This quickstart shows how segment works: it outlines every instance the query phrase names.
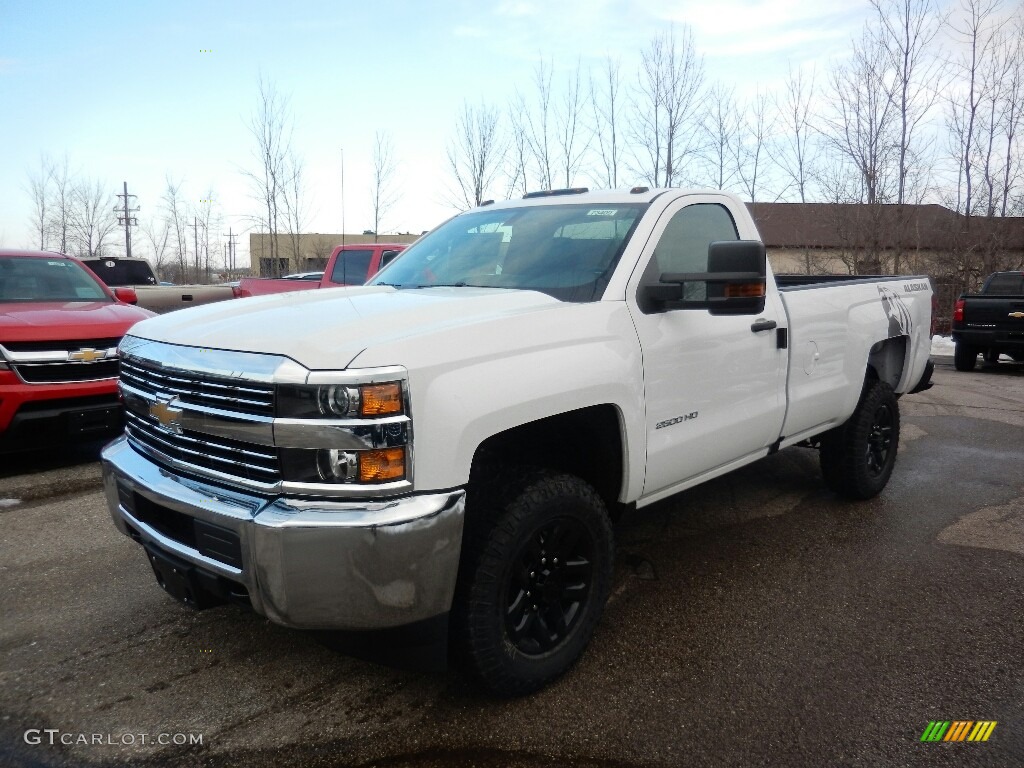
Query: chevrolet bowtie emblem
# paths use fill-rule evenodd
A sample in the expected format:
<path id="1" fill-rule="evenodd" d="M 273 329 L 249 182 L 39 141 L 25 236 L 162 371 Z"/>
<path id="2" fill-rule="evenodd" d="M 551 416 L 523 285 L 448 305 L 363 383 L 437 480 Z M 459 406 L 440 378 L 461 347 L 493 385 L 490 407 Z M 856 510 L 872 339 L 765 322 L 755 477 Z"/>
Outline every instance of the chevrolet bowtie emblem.
<path id="1" fill-rule="evenodd" d="M 1008 314 L 1009 317 L 1017 319 L 1024 319 L 1024 312 L 1018 312 L 1012 312 Z"/>
<path id="2" fill-rule="evenodd" d="M 106 350 L 99 350 L 92 348 L 85 348 L 68 353 L 68 362 L 85 362 L 90 363 L 106 357 Z"/>
<path id="3" fill-rule="evenodd" d="M 166 431 L 176 434 L 181 434 L 182 429 L 179 420 L 183 410 L 174 406 L 177 398 L 172 398 L 168 400 L 162 399 L 150 405 L 149 410 L 149 415 L 157 420 L 160 427 Z"/>

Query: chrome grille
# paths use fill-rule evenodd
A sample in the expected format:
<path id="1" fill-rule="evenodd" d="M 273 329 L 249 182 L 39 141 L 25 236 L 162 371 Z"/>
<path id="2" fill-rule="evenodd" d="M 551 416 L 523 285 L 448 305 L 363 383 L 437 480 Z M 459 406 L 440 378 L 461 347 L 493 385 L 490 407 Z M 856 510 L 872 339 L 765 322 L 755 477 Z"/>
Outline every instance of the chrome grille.
<path id="1" fill-rule="evenodd" d="M 163 368 L 134 357 L 123 357 L 121 361 L 121 380 L 128 386 L 151 395 L 176 395 L 182 403 L 205 406 L 238 413 L 265 416 L 274 416 L 274 385 L 248 380 L 241 382 L 237 379 L 222 377 L 191 371 Z"/>
<path id="2" fill-rule="evenodd" d="M 26 384 L 100 381 L 118 378 L 118 361 L 116 356 L 117 338 L 19 342 L 4 342 L 0 347 L 0 361 L 7 363 Z"/>
<path id="3" fill-rule="evenodd" d="M 127 422 L 126 435 L 138 447 L 158 452 L 171 459 L 209 470 L 261 483 L 274 484 L 281 480 L 279 456 L 277 448 L 238 441 L 188 430 L 177 433 L 163 429 L 155 419 L 140 416 L 129 411 L 126 415 Z"/>

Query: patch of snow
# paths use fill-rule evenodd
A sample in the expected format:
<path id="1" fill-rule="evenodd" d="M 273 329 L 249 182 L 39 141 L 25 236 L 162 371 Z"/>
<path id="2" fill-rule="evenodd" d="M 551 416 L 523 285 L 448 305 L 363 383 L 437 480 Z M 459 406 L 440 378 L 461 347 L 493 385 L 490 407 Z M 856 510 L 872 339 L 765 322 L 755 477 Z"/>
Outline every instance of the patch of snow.
<path id="1" fill-rule="evenodd" d="M 931 348 L 931 355 L 944 356 L 952 356 L 954 353 L 955 345 L 950 337 L 937 335 L 932 337 Z"/>
<path id="2" fill-rule="evenodd" d="M 17 505 L 21 503 L 21 499 L 0 498 L 0 508 L 13 506 Z"/>

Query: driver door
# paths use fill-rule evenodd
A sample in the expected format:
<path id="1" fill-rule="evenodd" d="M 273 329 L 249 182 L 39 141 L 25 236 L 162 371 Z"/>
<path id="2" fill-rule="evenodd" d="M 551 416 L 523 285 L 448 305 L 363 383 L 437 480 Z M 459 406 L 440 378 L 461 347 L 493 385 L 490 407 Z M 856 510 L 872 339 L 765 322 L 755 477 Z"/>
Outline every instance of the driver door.
<path id="1" fill-rule="evenodd" d="M 764 451 L 779 438 L 785 412 L 786 350 L 777 348 L 777 336 L 770 321 L 784 325 L 784 314 L 777 294 L 769 293 L 763 311 L 744 315 L 713 315 L 709 309 L 677 309 L 653 308 L 636 296 L 642 285 L 657 283 L 662 273 L 707 273 L 710 242 L 740 239 L 728 198 L 699 195 L 684 197 L 666 209 L 652 233 L 639 269 L 626 292 L 642 349 L 646 406 L 647 466 L 643 497 L 668 495 L 691 479 Z M 704 300 L 706 284 L 686 283 L 684 299 Z"/>

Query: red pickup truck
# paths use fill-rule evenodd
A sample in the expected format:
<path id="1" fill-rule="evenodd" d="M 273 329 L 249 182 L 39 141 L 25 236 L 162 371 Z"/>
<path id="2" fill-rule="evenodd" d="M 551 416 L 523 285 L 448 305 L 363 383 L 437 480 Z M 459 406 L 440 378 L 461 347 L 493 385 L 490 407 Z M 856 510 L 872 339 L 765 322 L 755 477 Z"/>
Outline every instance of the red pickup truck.
<path id="1" fill-rule="evenodd" d="M 284 292 L 353 285 L 361 285 L 397 256 L 408 245 L 393 243 L 370 243 L 362 244 L 339 245 L 334 248 L 327 263 L 323 276 L 319 281 L 311 280 L 306 276 L 279 278 L 244 278 L 240 282 L 235 295 L 242 297 L 264 295 Z"/>
<path id="2" fill-rule="evenodd" d="M 55 445 L 77 438 L 90 439 L 115 435 L 124 429 L 124 416 L 117 389 L 119 341 L 133 324 L 155 314 L 133 305 L 137 297 L 132 289 L 119 288 L 111 290 L 77 259 L 55 253 L 0 250 L 0 452 Z"/>

